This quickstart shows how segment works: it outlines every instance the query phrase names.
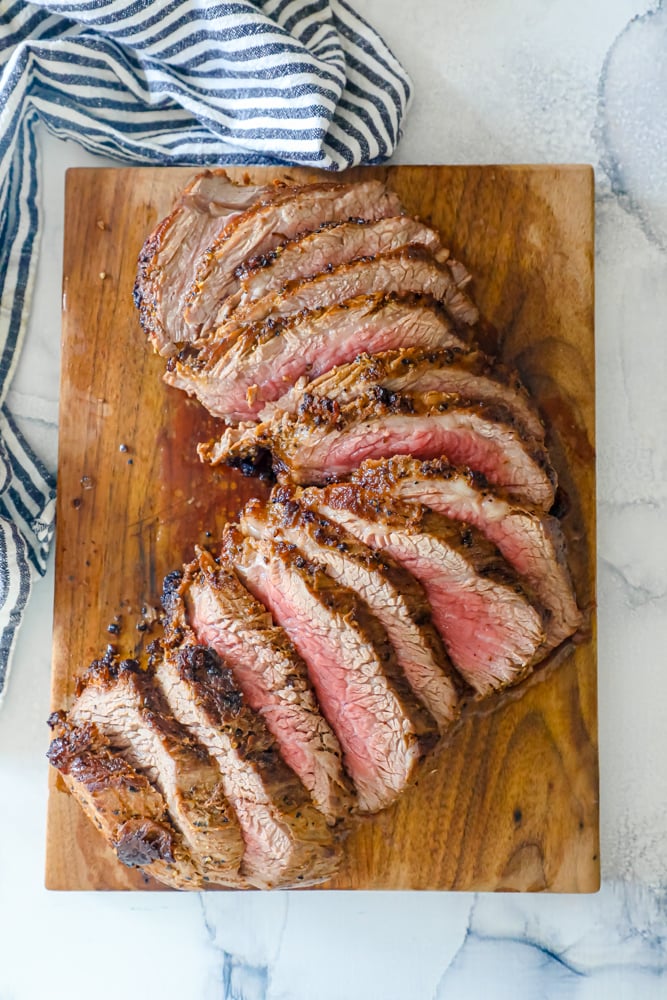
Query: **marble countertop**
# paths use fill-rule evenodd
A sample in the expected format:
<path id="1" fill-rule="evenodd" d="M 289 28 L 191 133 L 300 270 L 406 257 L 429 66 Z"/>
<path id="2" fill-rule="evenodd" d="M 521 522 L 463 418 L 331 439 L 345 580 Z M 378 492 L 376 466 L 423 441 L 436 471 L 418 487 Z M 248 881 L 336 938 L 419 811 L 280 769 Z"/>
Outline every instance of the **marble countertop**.
<path id="1" fill-rule="evenodd" d="M 415 1000 L 592 997 L 657 999 L 667 996 L 667 694 L 667 434 L 667 172 L 667 12 L 662 3 L 586 0 L 418 0 L 409 7 L 400 0 L 356 0 L 355 6 L 379 29 L 412 76 L 416 92 L 395 162 L 588 162 L 595 165 L 597 186 L 596 319 L 597 382 L 599 679 L 602 892 L 593 896 L 499 896 L 438 893 L 112 894 L 47 893 L 43 886 L 50 658 L 53 569 L 36 585 L 19 638 L 10 685 L 0 718 L 0 1000 L 134 996 L 212 1000 Z M 55 469 L 57 444 L 63 181 L 67 167 L 107 163 L 40 132 L 45 220 L 36 294 L 23 355 L 8 401 L 40 456 Z"/>

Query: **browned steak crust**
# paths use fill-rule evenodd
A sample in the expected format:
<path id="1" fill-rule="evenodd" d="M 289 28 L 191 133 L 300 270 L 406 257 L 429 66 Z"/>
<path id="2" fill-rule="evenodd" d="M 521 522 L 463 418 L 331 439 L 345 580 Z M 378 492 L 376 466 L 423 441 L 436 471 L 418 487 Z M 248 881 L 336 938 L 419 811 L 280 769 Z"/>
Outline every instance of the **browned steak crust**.
<path id="1" fill-rule="evenodd" d="M 331 876 L 335 870 L 339 856 L 333 836 L 322 814 L 315 809 L 306 790 L 281 758 L 276 744 L 260 715 L 247 707 L 229 669 L 213 649 L 200 645 L 179 625 L 173 625 L 166 641 L 164 656 L 157 664 L 156 675 L 175 716 L 208 751 L 220 767 L 225 794 L 234 807 L 245 842 L 242 872 L 251 884 L 264 888 L 315 883 Z"/>
<path id="2" fill-rule="evenodd" d="M 53 736 L 47 756 L 50 762 L 60 773 L 67 787 L 122 862 L 129 866 L 138 866 L 168 886 L 178 889 L 202 888 L 205 880 L 194 864 L 178 833 L 171 824 L 164 799 L 148 780 L 116 753 L 94 724 L 72 725 L 64 712 L 55 712 L 49 720 Z"/>

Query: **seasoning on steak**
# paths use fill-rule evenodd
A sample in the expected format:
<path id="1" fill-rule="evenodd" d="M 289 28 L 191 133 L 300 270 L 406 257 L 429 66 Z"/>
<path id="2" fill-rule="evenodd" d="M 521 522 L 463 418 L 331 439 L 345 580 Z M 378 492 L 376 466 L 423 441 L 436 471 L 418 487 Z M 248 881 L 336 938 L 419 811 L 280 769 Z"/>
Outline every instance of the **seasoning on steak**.
<path id="1" fill-rule="evenodd" d="M 305 661 L 321 707 L 343 748 L 345 766 L 358 791 L 360 811 L 374 812 L 389 806 L 413 778 L 417 762 L 436 740 L 436 725 L 411 694 L 381 625 L 352 591 L 341 586 L 292 546 L 244 537 L 236 529 L 226 526 L 222 548 L 250 591 L 269 609 L 275 621 L 281 624 Z"/>
<path id="2" fill-rule="evenodd" d="M 339 854 L 325 819 L 312 804 L 306 790 L 280 756 L 278 749 L 261 716 L 247 707 L 229 669 L 213 649 L 198 644 L 179 623 L 172 623 L 165 641 L 164 656 L 156 666 L 156 676 L 176 718 L 211 755 L 219 765 L 225 794 L 234 807 L 245 843 L 241 873 L 258 889 L 315 884 L 332 876 L 337 866 Z"/>
<path id="3" fill-rule="evenodd" d="M 384 628 L 395 653 L 397 661 L 413 691 L 442 728 L 447 729 L 459 714 L 457 683 L 444 648 L 431 619 L 430 608 L 422 587 L 390 557 L 363 544 L 339 526 L 300 504 L 292 488 L 279 488 L 272 494 L 270 502 L 250 501 L 244 509 L 241 519 L 242 529 L 254 538 L 268 538 L 293 544 L 311 563 L 321 566 L 333 580 L 357 593 Z"/>
<path id="4" fill-rule="evenodd" d="M 235 292 L 240 285 L 235 270 L 250 258 L 269 253 L 278 246 L 302 233 L 315 230 L 325 222 L 352 219 L 374 220 L 401 214 L 402 207 L 396 194 L 387 190 L 381 182 L 372 180 L 351 185 L 327 182 L 286 187 L 268 205 L 259 201 L 239 216 L 235 217 L 215 239 L 201 259 L 187 294 L 188 302 L 185 312 L 186 321 L 206 335 L 214 326 L 217 313 L 224 299 Z"/>
<path id="5" fill-rule="evenodd" d="M 184 293 L 189 285 L 200 255 L 233 217 L 246 210 L 263 195 L 264 199 L 280 190 L 273 185 L 265 188 L 234 184 L 223 170 L 213 170 L 197 175 L 180 195 L 170 215 L 161 222 L 146 240 L 140 254 L 134 294 L 143 328 L 156 351 L 163 355 L 174 354 L 178 344 L 195 339 L 195 333 L 183 319 Z"/>
<path id="6" fill-rule="evenodd" d="M 93 724 L 119 754 L 136 770 L 145 775 L 164 797 L 173 824 L 180 832 L 184 842 L 204 880 L 233 887 L 244 886 L 238 873 L 245 845 L 234 813 L 224 796 L 219 770 L 204 749 L 196 744 L 174 719 L 150 675 L 141 670 L 137 661 L 106 657 L 94 662 L 79 681 L 76 700 L 68 714 L 69 722 L 77 726 Z"/>
<path id="7" fill-rule="evenodd" d="M 164 799 L 144 774 L 139 773 L 115 750 L 92 722 L 77 726 L 71 723 L 64 712 L 54 712 L 48 720 L 53 736 L 47 755 L 50 762 L 59 772 L 66 786 L 123 864 L 129 867 L 141 867 L 146 873 L 174 889 L 202 888 L 203 880 L 180 836 L 171 824 Z"/>
<path id="8" fill-rule="evenodd" d="M 170 360 L 164 378 L 169 384 L 197 397 L 209 412 L 228 421 L 237 421 L 257 417 L 268 404 L 277 400 L 276 409 L 281 409 L 285 393 L 300 379 L 316 378 L 336 366 L 352 361 L 362 352 L 373 353 L 409 347 L 431 350 L 465 345 L 441 307 L 428 297 L 378 295 L 356 297 L 329 307 L 296 315 L 278 323 L 270 322 L 249 328 L 231 346 L 215 342 L 192 354 Z"/>
<path id="9" fill-rule="evenodd" d="M 181 579 L 176 582 L 177 590 L 169 600 L 173 615 L 175 610 L 174 601 L 183 602 L 181 611 L 199 642 L 214 649 L 230 668 L 247 704 L 261 715 L 277 743 L 282 757 L 295 773 L 309 792 L 315 804 L 330 822 L 349 814 L 353 805 L 353 788 L 343 769 L 341 748 L 335 735 L 321 713 L 304 664 L 283 629 L 274 625 L 267 609 L 247 591 L 230 566 L 215 560 L 207 551 L 197 550 L 197 559 L 186 567 Z"/>
<path id="10" fill-rule="evenodd" d="M 381 491 L 400 500 L 418 503 L 455 520 L 465 522 L 479 529 L 499 550 L 505 559 L 529 585 L 545 611 L 546 648 L 553 648 L 580 628 L 584 618 L 577 604 L 566 560 L 565 542 L 560 524 L 557 519 L 526 507 L 515 506 L 501 494 L 491 488 L 479 474 L 450 465 L 446 460 L 420 461 L 406 457 L 397 457 L 389 460 L 365 462 L 353 475 L 353 481 L 366 488 Z"/>
<path id="11" fill-rule="evenodd" d="M 432 228 L 409 216 L 402 215 L 369 222 L 359 219 L 334 224 L 328 223 L 317 230 L 280 245 L 269 253 L 245 262 L 236 271 L 241 283 L 238 292 L 225 299 L 215 322 L 219 325 L 236 310 L 236 315 L 243 316 L 245 310 L 265 295 L 281 291 L 288 283 L 306 279 L 358 258 L 367 258 L 417 244 L 429 250 L 439 262 L 446 263 L 450 252 L 443 248 L 439 234 Z"/>
<path id="12" fill-rule="evenodd" d="M 313 488 L 298 492 L 300 500 L 315 511 L 339 524 L 369 546 L 389 554 L 421 583 L 431 605 L 433 620 L 441 635 L 454 666 L 480 696 L 521 680 L 534 661 L 545 638 L 539 611 L 533 606 L 515 574 L 494 548 L 473 527 L 454 522 L 415 506 L 400 504 L 387 492 L 365 490 L 356 484 L 336 484 L 319 490 Z"/>
<path id="13" fill-rule="evenodd" d="M 353 361 L 335 368 L 304 386 L 296 387 L 272 408 L 267 407 L 268 415 L 279 410 L 295 413 L 303 399 L 304 391 L 318 399 L 326 399 L 344 405 L 370 392 L 382 398 L 386 393 L 441 393 L 454 394 L 470 401 L 504 406 L 511 414 L 517 426 L 525 436 L 543 443 L 545 428 L 532 400 L 515 372 L 499 364 L 493 364 L 488 357 L 476 350 L 468 351 L 452 348 L 425 351 L 421 348 L 410 347 L 374 354 L 360 352 Z"/>
<path id="14" fill-rule="evenodd" d="M 270 293 L 240 309 L 235 310 L 229 319 L 216 328 L 212 339 L 229 345 L 250 326 L 270 319 L 272 323 L 307 311 L 330 307 L 358 295 L 427 295 L 440 302 L 456 324 L 474 325 L 479 317 L 478 311 L 465 292 L 457 285 L 447 264 L 439 262 L 427 248 L 416 245 L 350 261 L 305 279 L 289 281 L 279 292 Z"/>
<path id="15" fill-rule="evenodd" d="M 514 500 L 548 510 L 554 502 L 556 477 L 543 447 L 532 439 L 523 437 L 505 408 L 468 403 L 455 395 L 433 393 L 378 396 L 370 393 L 344 406 L 305 395 L 297 417 L 286 414 L 257 425 L 228 429 L 221 438 L 199 446 L 200 457 L 214 465 L 224 462 L 250 474 L 266 452 L 272 453 L 274 470 L 297 483 L 320 483 L 345 478 L 365 460 L 407 455 L 423 459 L 446 457 L 454 463 L 464 465 L 482 473 L 492 484 L 500 487 Z"/>

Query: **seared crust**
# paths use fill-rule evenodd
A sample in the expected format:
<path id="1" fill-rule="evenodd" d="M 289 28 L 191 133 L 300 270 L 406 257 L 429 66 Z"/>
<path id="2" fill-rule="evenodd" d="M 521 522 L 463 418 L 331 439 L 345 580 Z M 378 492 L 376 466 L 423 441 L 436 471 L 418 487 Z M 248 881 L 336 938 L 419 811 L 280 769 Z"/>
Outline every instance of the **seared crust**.
<path id="1" fill-rule="evenodd" d="M 300 502 L 294 488 L 285 487 L 275 489 L 268 504 L 252 500 L 244 509 L 240 523 L 254 537 L 269 537 L 297 546 L 306 558 L 320 566 L 340 585 L 352 589 L 368 607 L 386 631 L 400 667 L 413 691 L 443 730 L 458 717 L 460 682 L 452 668 L 441 640 L 431 620 L 430 608 L 422 587 L 387 554 L 375 551 L 360 542 L 351 534 Z"/>
<path id="2" fill-rule="evenodd" d="M 187 296 L 186 321 L 201 330 L 202 335 L 209 333 L 221 302 L 238 288 L 237 267 L 250 257 L 267 252 L 306 229 L 313 230 L 323 222 L 337 219 L 360 218 L 373 219 L 401 213 L 399 198 L 377 181 L 369 181 L 354 185 L 329 182 L 299 186 L 282 185 L 268 200 L 261 200 L 231 222 L 213 241 L 201 259 Z"/>
<path id="3" fill-rule="evenodd" d="M 537 410 L 517 372 L 491 360 L 479 350 L 468 351 L 452 347 L 427 351 L 409 346 L 400 350 L 371 355 L 363 354 L 350 363 L 338 366 L 300 389 L 295 390 L 288 406 L 276 405 L 275 410 L 283 408 L 293 412 L 298 410 L 305 394 L 318 399 L 325 398 L 344 406 L 367 393 L 385 400 L 395 393 L 427 393 L 454 394 L 472 402 L 503 407 L 510 413 L 523 435 L 541 443 L 544 439 L 545 429 Z"/>
<path id="4" fill-rule="evenodd" d="M 76 700 L 69 713 L 69 721 L 79 725 L 93 723 L 130 765 L 147 776 L 164 797 L 173 824 L 180 832 L 194 862 L 208 881 L 238 888 L 245 884 L 239 873 L 244 846 L 236 816 L 225 798 L 218 768 L 208 755 L 175 720 L 151 676 L 135 660 L 122 660 L 110 655 L 95 661 L 78 682 Z"/>
<path id="5" fill-rule="evenodd" d="M 584 616 L 577 603 L 567 563 L 565 541 L 559 520 L 529 506 L 519 506 L 489 484 L 482 475 L 468 468 L 455 466 L 442 459 L 422 461 L 405 456 L 398 456 L 389 460 L 365 462 L 351 477 L 354 482 L 367 489 L 405 501 L 422 504 L 448 517 L 471 524 L 483 533 L 499 550 L 533 592 L 544 609 L 546 640 L 543 652 L 549 651 L 583 626 Z"/>
<path id="6" fill-rule="evenodd" d="M 214 465 L 223 462 L 251 475 L 256 464 L 261 467 L 267 453 L 272 454 L 274 472 L 300 484 L 319 483 L 347 478 L 363 461 L 408 454 L 418 458 L 437 458 L 446 454 L 452 461 L 473 466 L 516 500 L 531 503 L 546 511 L 554 503 L 556 476 L 544 447 L 531 438 L 525 438 L 517 427 L 512 414 L 502 405 L 474 404 L 455 394 L 421 393 L 366 394 L 345 406 L 326 398 L 318 399 L 305 393 L 297 416 L 285 414 L 260 424 L 226 431 L 221 438 L 198 446 L 200 457 Z"/>
<path id="7" fill-rule="evenodd" d="M 249 706 L 260 714 L 276 740 L 284 760 L 292 768 L 310 793 L 315 804 L 331 822 L 350 813 L 354 805 L 354 790 L 342 766 L 342 753 L 337 738 L 322 715 L 304 663 L 283 629 L 275 625 L 265 607 L 246 590 L 228 562 L 214 560 L 209 552 L 198 549 L 196 560 L 185 568 L 178 592 L 188 624 L 200 642 L 213 648 L 228 664 Z"/>
<path id="8" fill-rule="evenodd" d="M 465 292 L 457 285 L 447 264 L 437 260 L 428 248 L 417 244 L 405 246 L 386 252 L 358 258 L 315 274 L 308 279 L 294 279 L 286 282 L 280 291 L 271 293 L 232 313 L 231 317 L 217 328 L 212 336 L 214 341 L 230 344 L 250 326 L 270 319 L 274 321 L 310 310 L 329 307 L 348 299 L 353 295 L 392 294 L 402 295 L 410 294 L 431 296 L 442 305 L 456 325 L 473 326 L 479 318 L 478 311 Z"/>
<path id="9" fill-rule="evenodd" d="M 363 351 L 373 352 L 409 346 L 430 349 L 465 345 L 463 340 L 440 305 L 428 296 L 374 294 L 354 297 L 333 305 L 251 325 L 228 341 L 217 339 L 196 350 L 186 350 L 168 361 L 165 379 L 169 384 L 196 396 L 210 412 L 231 422 L 258 415 L 267 403 L 271 405 L 271 412 L 286 409 L 285 394 L 298 380 L 301 389 L 306 381 L 354 359 Z M 300 391 L 294 398 L 297 405 L 300 398 Z"/>
<path id="10" fill-rule="evenodd" d="M 178 198 L 172 211 L 146 239 L 139 256 L 134 296 L 143 329 L 156 351 L 164 356 L 175 353 L 178 344 L 196 339 L 196 334 L 185 321 L 183 315 L 183 294 L 188 282 L 189 268 L 195 265 L 199 255 L 229 219 L 258 198 L 264 189 L 233 183 L 223 169 L 205 171 L 195 176 Z"/>
<path id="11" fill-rule="evenodd" d="M 223 538 L 223 550 L 250 590 L 271 608 L 273 617 L 284 626 L 306 663 L 322 709 L 342 744 L 346 768 L 358 789 L 360 810 L 372 812 L 388 806 L 412 779 L 418 760 L 436 743 L 438 733 L 433 719 L 416 700 L 396 660 L 384 629 L 354 592 L 338 584 L 293 545 L 246 538 L 234 527 L 227 525 Z M 368 746 L 360 757 L 361 733 L 350 730 L 351 714 L 361 707 L 368 730 Z"/>
<path id="12" fill-rule="evenodd" d="M 446 519 L 417 506 L 400 504 L 390 495 L 364 489 L 355 484 L 348 483 L 300 491 L 298 495 L 303 503 L 338 523 L 367 544 L 389 553 L 421 582 L 430 602 L 434 620 L 456 669 L 481 696 L 523 679 L 538 657 L 544 638 L 541 609 L 536 606 L 534 597 L 494 547 L 476 529 Z"/>
<path id="13" fill-rule="evenodd" d="M 245 842 L 245 851 L 241 871 L 251 884 L 261 888 L 284 887 L 316 883 L 330 877 L 337 866 L 339 853 L 325 819 L 313 806 L 306 790 L 280 757 L 276 744 L 260 716 L 247 707 L 229 669 L 213 649 L 198 644 L 187 627 L 173 616 L 165 640 L 164 656 L 157 664 L 156 675 L 175 716 L 212 755 L 220 767 L 225 794 L 235 808 Z"/>
<path id="14" fill-rule="evenodd" d="M 112 848 L 121 862 L 130 867 L 139 866 L 148 874 L 174 889 L 202 888 L 204 880 L 170 821 L 164 799 L 143 774 L 138 772 L 113 749 L 92 722 L 78 727 L 69 722 L 64 712 L 54 712 L 48 721 L 54 735 L 47 756 L 50 762 L 60 773 L 67 787 Z"/>

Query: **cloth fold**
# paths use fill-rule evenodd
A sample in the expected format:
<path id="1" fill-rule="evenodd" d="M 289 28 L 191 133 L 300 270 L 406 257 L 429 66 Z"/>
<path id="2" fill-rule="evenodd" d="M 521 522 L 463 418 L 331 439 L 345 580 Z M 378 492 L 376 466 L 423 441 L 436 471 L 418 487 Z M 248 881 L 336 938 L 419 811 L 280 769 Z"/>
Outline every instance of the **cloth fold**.
<path id="1" fill-rule="evenodd" d="M 238 0 L 229 4 L 189 0 L 87 0 L 65 3 L 15 1 L 0 6 L 0 457 L 0 700 L 4 692 L 15 639 L 33 576 L 44 572 L 55 517 L 55 481 L 26 444 L 4 403 L 25 333 L 35 272 L 40 223 L 38 150 L 34 133 L 37 120 L 60 138 L 69 138 L 93 152 L 127 162 L 155 164 L 299 164 L 337 170 L 361 163 L 381 162 L 393 153 L 410 97 L 410 79 L 377 33 L 344 0 Z"/>

